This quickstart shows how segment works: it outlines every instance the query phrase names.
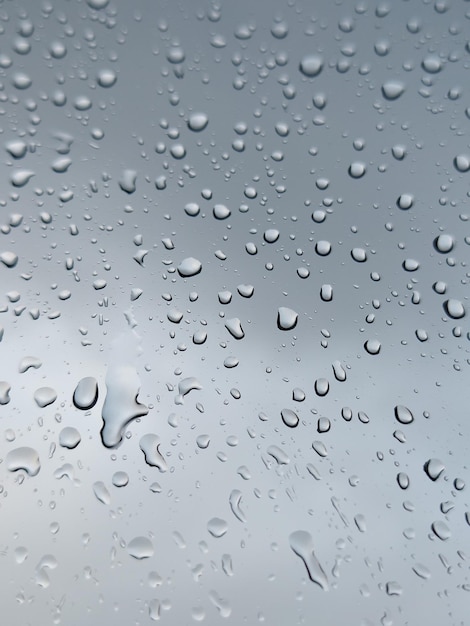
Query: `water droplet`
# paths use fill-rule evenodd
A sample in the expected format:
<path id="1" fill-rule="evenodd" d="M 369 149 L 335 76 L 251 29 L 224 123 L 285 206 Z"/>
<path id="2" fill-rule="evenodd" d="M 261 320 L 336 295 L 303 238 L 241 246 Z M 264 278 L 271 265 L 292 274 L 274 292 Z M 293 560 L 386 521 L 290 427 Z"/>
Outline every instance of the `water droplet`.
<path id="1" fill-rule="evenodd" d="M 99 10 L 103 9 L 109 4 L 109 0 L 87 0 L 87 3 L 89 7 L 95 10 Z"/>
<path id="2" fill-rule="evenodd" d="M 423 59 L 422 64 L 422 68 L 427 72 L 431 74 L 435 74 L 441 71 L 442 67 L 442 63 L 439 57 L 433 55 L 429 55 Z"/>
<path id="3" fill-rule="evenodd" d="M 460 154 L 455 157 L 453 163 L 456 170 L 462 173 L 467 173 L 470 169 L 470 156 L 466 154 Z"/>
<path id="4" fill-rule="evenodd" d="M 111 497 L 109 492 L 105 484 L 101 481 L 96 481 L 93 485 L 93 491 L 96 497 L 102 504 L 109 505 L 111 502 Z"/>
<path id="5" fill-rule="evenodd" d="M 449 299 L 444 302 L 444 309 L 448 316 L 454 319 L 461 319 L 466 315 L 466 311 L 464 306 L 460 300 L 454 299 Z"/>
<path id="6" fill-rule="evenodd" d="M 81 436 L 79 432 L 76 428 L 72 427 L 66 427 L 62 429 L 59 435 L 59 442 L 60 446 L 68 449 L 72 449 L 76 448 L 79 444 L 81 440 Z"/>
<path id="7" fill-rule="evenodd" d="M 122 174 L 118 182 L 119 185 L 122 190 L 129 194 L 134 193 L 136 190 L 137 171 L 132 169 L 125 169 Z"/>
<path id="8" fill-rule="evenodd" d="M 230 492 L 229 502 L 231 509 L 236 518 L 243 523 L 245 523 L 246 519 L 244 514 L 240 507 L 241 503 L 242 495 L 241 491 L 235 489 Z"/>
<path id="9" fill-rule="evenodd" d="M 357 529 L 362 533 L 366 532 L 367 529 L 364 515 L 360 514 L 359 514 L 354 517 L 354 519 Z"/>
<path id="10" fill-rule="evenodd" d="M 306 397 L 305 393 L 302 389 L 298 388 L 294 388 L 293 390 L 292 397 L 294 401 L 298 402 L 302 402 L 304 401 Z"/>
<path id="11" fill-rule="evenodd" d="M 98 72 L 97 81 L 100 86 L 104 88 L 110 88 L 115 84 L 117 80 L 117 76 L 113 69 L 103 69 Z"/>
<path id="12" fill-rule="evenodd" d="M 435 458 L 430 458 L 424 465 L 424 470 L 428 476 L 432 481 L 436 481 L 442 474 L 445 470 L 444 464 L 439 460 Z"/>
<path id="13" fill-rule="evenodd" d="M 319 75 L 323 68 L 324 63 L 323 59 L 320 55 L 316 54 L 311 54 L 303 57 L 300 62 L 299 67 L 300 71 L 305 76 L 309 78 L 315 77 Z"/>
<path id="14" fill-rule="evenodd" d="M 392 596 L 401 596 L 403 592 L 403 591 L 402 587 L 396 582 L 394 581 L 390 581 L 386 583 L 386 591 L 387 595 Z"/>
<path id="15" fill-rule="evenodd" d="M 397 482 L 401 489 L 406 490 L 409 486 L 410 482 L 409 477 L 406 473 L 402 472 L 399 472 L 397 476 Z"/>
<path id="16" fill-rule="evenodd" d="M 207 127 L 209 120 L 208 116 L 204 113 L 199 112 L 195 112 L 190 115 L 187 123 L 189 129 L 195 132 L 199 132 L 203 130 Z"/>
<path id="17" fill-rule="evenodd" d="M 275 445 L 270 445 L 267 449 L 267 453 L 273 458 L 274 458 L 279 465 L 286 465 L 290 463 L 290 459 L 286 453 L 282 449 Z"/>
<path id="18" fill-rule="evenodd" d="M 273 243 L 277 241 L 279 237 L 280 232 L 276 229 L 269 229 L 265 231 L 263 236 L 265 241 L 268 243 Z"/>
<path id="19" fill-rule="evenodd" d="M 202 263 L 198 260 L 192 257 L 188 257 L 181 262 L 177 269 L 180 276 L 185 277 L 189 277 L 194 276 L 200 273 L 202 269 Z"/>
<path id="20" fill-rule="evenodd" d="M 329 419 L 325 417 L 321 417 L 318 419 L 317 426 L 317 432 L 321 434 L 322 433 L 330 432 L 329 431 L 331 428 L 331 423 Z"/>
<path id="21" fill-rule="evenodd" d="M 228 525 L 226 521 L 217 517 L 213 517 L 215 518 L 210 519 L 207 525 L 207 530 L 213 537 L 217 538 L 221 538 L 227 533 L 228 529 Z"/>
<path id="22" fill-rule="evenodd" d="M 233 318 L 226 321 L 225 327 L 229 332 L 235 339 L 239 340 L 244 338 L 245 334 L 242 328 L 240 320 L 237 318 Z"/>
<path id="23" fill-rule="evenodd" d="M 355 248 L 351 250 L 351 257 L 357 262 L 363 263 L 363 262 L 367 261 L 367 255 L 366 251 L 362 248 Z"/>
<path id="24" fill-rule="evenodd" d="M 279 329 L 285 331 L 293 329 L 297 325 L 298 317 L 297 313 L 291 309 L 286 307 L 279 307 L 277 317 L 277 325 Z"/>
<path id="25" fill-rule="evenodd" d="M 320 295 L 321 299 L 325 302 L 329 302 L 333 300 L 333 289 L 331 285 L 329 284 L 323 284 L 320 291 Z"/>
<path id="26" fill-rule="evenodd" d="M 339 382 L 343 382 L 345 381 L 347 377 L 346 372 L 340 361 L 334 361 L 332 365 L 333 370 L 335 377 Z"/>
<path id="27" fill-rule="evenodd" d="M 193 217 L 197 216 L 200 212 L 200 208 L 198 204 L 192 202 L 187 204 L 186 205 L 184 209 L 187 215 Z"/>
<path id="28" fill-rule="evenodd" d="M 430 570 L 425 566 L 419 563 L 415 563 L 417 564 L 413 565 L 412 569 L 416 575 L 425 580 L 428 580 L 431 576 Z"/>
<path id="29" fill-rule="evenodd" d="M 371 355 L 378 355 L 381 349 L 381 343 L 376 339 L 370 339 L 365 342 L 364 347 L 367 352 Z"/>
<path id="30" fill-rule="evenodd" d="M 222 204 L 216 204 L 213 209 L 213 213 L 214 217 L 220 220 L 223 220 L 228 218 L 231 214 L 231 212 L 229 208 Z"/>
<path id="31" fill-rule="evenodd" d="M 34 449 L 30 447 L 20 447 L 8 452 L 5 462 L 7 470 L 11 472 L 15 472 L 21 470 L 25 471 L 31 477 L 35 476 L 39 473 L 41 466 L 38 452 Z"/>
<path id="32" fill-rule="evenodd" d="M 135 367 L 116 360 L 110 364 L 106 378 L 107 391 L 102 411 L 103 426 L 101 432 L 102 444 L 108 448 L 117 447 L 122 441 L 125 429 L 130 422 L 148 413 L 148 408 L 137 400 L 140 389 L 140 381 Z M 119 351 L 119 345 L 125 350 L 125 337 L 115 344 Z"/>
<path id="33" fill-rule="evenodd" d="M 141 536 L 139 536 L 132 539 L 127 545 L 127 550 L 129 555 L 138 560 L 146 559 L 152 557 L 154 553 L 154 549 L 153 544 L 149 538 Z"/>
<path id="34" fill-rule="evenodd" d="M 312 447 L 315 452 L 321 457 L 324 458 L 328 456 L 328 453 L 325 444 L 322 442 L 317 440 L 312 443 Z"/>
<path id="35" fill-rule="evenodd" d="M 444 254 L 449 252 L 453 249 L 454 245 L 454 240 L 452 236 L 448 234 L 440 234 L 434 241 L 434 246 L 437 251 Z"/>
<path id="36" fill-rule="evenodd" d="M 443 541 L 448 540 L 451 536 L 451 532 L 449 528 L 445 522 L 440 520 L 434 521 L 431 525 L 431 527 L 436 536 Z"/>
<path id="37" fill-rule="evenodd" d="M 382 86 L 382 92 L 384 96 L 387 100 L 395 100 L 399 98 L 405 91 L 405 85 L 402 81 L 396 80 L 391 80 L 386 82 Z"/>
<path id="38" fill-rule="evenodd" d="M 307 570 L 310 580 L 318 585 L 322 589 L 327 592 L 328 588 L 328 579 L 323 569 L 314 552 L 312 536 L 306 531 L 299 530 L 290 534 L 289 539 L 290 546 L 294 553 L 301 558 Z"/>
<path id="39" fill-rule="evenodd" d="M 168 468 L 164 458 L 159 451 L 160 439 L 156 434 L 147 434 L 140 438 L 139 444 L 140 448 L 144 454 L 145 460 L 148 465 L 152 467 L 156 467 L 161 472 L 166 472 Z"/>
<path id="40" fill-rule="evenodd" d="M 413 206 L 414 202 L 414 196 L 410 194 L 406 193 L 404 193 L 399 196 L 397 200 L 397 206 L 402 210 L 408 210 Z"/>
<path id="41" fill-rule="evenodd" d="M 352 178 L 357 179 L 361 178 L 365 175 L 366 171 L 366 167 L 365 163 L 361 162 L 355 162 L 351 163 L 348 169 L 348 173 Z"/>
<path id="42" fill-rule="evenodd" d="M 0 405 L 5 405 L 9 403 L 11 399 L 9 393 L 11 389 L 11 386 L 8 382 L 4 381 L 0 381 Z"/>
<path id="43" fill-rule="evenodd" d="M 297 426 L 299 422 L 299 418 L 297 414 L 293 411 L 289 409 L 282 409 L 281 414 L 282 420 L 287 427 L 293 428 L 297 427 Z"/>
<path id="44" fill-rule="evenodd" d="M 73 398 L 73 402 L 76 408 L 83 410 L 88 410 L 94 407 L 98 399 L 98 384 L 95 378 L 91 377 L 84 377 L 78 383 L 74 391 Z"/>
<path id="45" fill-rule="evenodd" d="M 316 243 L 315 248 L 316 253 L 321 256 L 326 256 L 330 254 L 332 247 L 330 242 L 329 241 L 321 240 Z"/>
<path id="46" fill-rule="evenodd" d="M 117 487 L 121 488 L 125 486 L 129 483 L 129 477 L 127 473 L 123 471 L 118 471 L 113 474 L 112 479 L 112 484 Z"/>
<path id="47" fill-rule="evenodd" d="M 0 253 L 0 260 L 6 267 L 11 268 L 15 267 L 18 261 L 18 256 L 13 252 L 7 251 Z"/>
<path id="48" fill-rule="evenodd" d="M 37 389 L 34 393 L 34 399 L 37 405 L 41 408 L 43 408 L 55 402 L 57 398 L 57 392 L 53 388 L 49 387 L 42 387 Z"/>
<path id="49" fill-rule="evenodd" d="M 397 405 L 394 409 L 396 420 L 402 424 L 409 424 L 413 422 L 414 418 L 412 412 L 406 407 L 402 405 Z"/>
<path id="50" fill-rule="evenodd" d="M 318 378 L 315 382 L 315 386 L 314 384 L 316 394 L 321 397 L 327 395 L 329 391 L 329 383 L 327 379 L 323 378 Z"/>

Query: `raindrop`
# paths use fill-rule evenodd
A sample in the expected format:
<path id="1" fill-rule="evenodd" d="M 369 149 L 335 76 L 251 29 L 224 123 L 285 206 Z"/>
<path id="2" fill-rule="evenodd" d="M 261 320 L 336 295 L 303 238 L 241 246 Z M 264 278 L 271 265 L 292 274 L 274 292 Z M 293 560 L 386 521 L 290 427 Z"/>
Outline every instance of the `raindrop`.
<path id="1" fill-rule="evenodd" d="M 320 55 L 316 54 L 311 54 L 303 57 L 300 62 L 299 67 L 300 71 L 305 76 L 309 78 L 315 77 L 319 75 L 323 68 L 324 63 L 323 59 Z"/>
<path id="2" fill-rule="evenodd" d="M 152 557 L 154 553 L 154 549 L 153 544 L 148 538 L 142 536 L 138 536 L 131 540 L 127 545 L 127 550 L 130 556 L 138 560 L 146 559 Z"/>
<path id="3" fill-rule="evenodd" d="M 409 424 L 413 422 L 414 418 L 412 412 L 406 407 L 402 405 L 397 405 L 394 409 L 396 420 L 402 424 Z"/>
<path id="4" fill-rule="evenodd" d="M 97 81 L 100 86 L 104 88 L 108 88 L 113 86 L 117 80 L 117 75 L 113 70 L 109 69 L 103 69 L 98 72 Z"/>
<path id="5" fill-rule="evenodd" d="M 316 253 L 320 256 L 326 256 L 330 254 L 332 247 L 330 242 L 329 241 L 321 240 L 316 243 L 315 248 Z"/>
<path id="6" fill-rule="evenodd" d="M 282 409 L 281 414 L 282 420 L 285 425 L 291 428 L 293 428 L 297 427 L 299 422 L 299 418 L 297 414 L 293 411 L 289 409 Z"/>
<path id="7" fill-rule="evenodd" d="M 207 127 L 209 120 L 208 116 L 204 113 L 196 112 L 190 115 L 187 123 L 189 129 L 195 132 L 199 132 L 203 130 Z"/>
<path id="8" fill-rule="evenodd" d="M 448 316 L 454 319 L 461 319 L 466 315 L 466 311 L 464 306 L 460 300 L 454 299 L 449 299 L 444 302 L 444 309 Z"/>
<path id="9" fill-rule="evenodd" d="M 395 100 L 399 98 L 405 91 L 405 84 L 401 81 L 395 80 L 391 80 L 386 82 L 382 86 L 382 92 L 384 96 L 388 100 Z"/>
<path id="10" fill-rule="evenodd" d="M 200 261 L 192 257 L 188 257 L 181 262 L 177 269 L 180 276 L 185 277 L 189 277 L 194 276 L 200 273 L 202 268 L 202 265 Z"/>
<path id="11" fill-rule="evenodd" d="M 111 502 L 111 497 L 109 492 L 105 485 L 102 481 L 98 481 L 93 484 L 93 491 L 96 497 L 102 504 L 109 505 Z"/>
<path id="12" fill-rule="evenodd" d="M 76 448 L 79 444 L 81 440 L 81 436 L 79 432 L 76 428 L 72 427 L 66 427 L 61 430 L 59 437 L 59 442 L 60 446 L 68 449 L 72 449 Z"/>
<path id="13" fill-rule="evenodd" d="M 49 405 L 55 402 L 57 398 L 57 392 L 53 388 L 47 387 L 41 387 L 36 390 L 34 394 L 34 399 L 36 403 L 40 408 L 44 408 Z"/>
<path id="14" fill-rule="evenodd" d="M 366 165 L 362 162 L 354 162 L 352 163 L 351 163 L 348 169 L 348 173 L 352 178 L 357 179 L 361 178 L 365 175 L 366 171 Z"/>
<path id="15" fill-rule="evenodd" d="M 443 541 L 448 540 L 451 536 L 451 532 L 449 528 L 445 522 L 438 520 L 440 521 L 434 521 L 431 525 L 431 527 L 436 536 Z"/>
<path id="16" fill-rule="evenodd" d="M 127 473 L 123 471 L 118 471 L 113 474 L 112 479 L 112 484 L 117 487 L 121 488 L 125 486 L 129 483 L 129 477 Z"/>
<path id="17" fill-rule="evenodd" d="M 298 318 L 298 314 L 293 310 L 289 308 L 285 307 L 281 307 L 278 309 L 277 320 L 277 325 L 279 329 L 284 331 L 291 330 L 297 325 Z"/>
<path id="18" fill-rule="evenodd" d="M 367 255 L 366 251 L 362 248 L 355 248 L 351 250 L 351 255 L 353 259 L 357 262 L 363 263 L 363 262 L 367 261 Z"/>
<path id="19" fill-rule="evenodd" d="M 329 390 L 329 383 L 327 379 L 323 378 L 320 378 L 315 381 L 315 386 L 314 384 L 316 394 L 319 396 L 326 396 Z"/>
<path id="20" fill-rule="evenodd" d="M 209 533 L 215 538 L 221 538 L 227 533 L 228 529 L 228 525 L 226 521 L 217 517 L 213 517 L 207 524 L 207 528 Z"/>
<path id="21" fill-rule="evenodd" d="M 216 204 L 213 209 L 213 213 L 214 217 L 220 220 L 223 220 L 227 218 L 231 215 L 231 211 L 225 205 L 221 204 Z"/>
<path id="22" fill-rule="evenodd" d="M 241 325 L 239 318 L 233 318 L 226 321 L 225 327 L 229 332 L 235 339 L 239 340 L 244 338 L 245 334 Z"/>
<path id="23" fill-rule="evenodd" d="M 95 378 L 91 377 L 85 377 L 80 380 L 74 391 L 73 398 L 73 402 L 76 408 L 83 410 L 88 410 L 95 406 L 98 399 L 98 384 Z"/>
<path id="24" fill-rule="evenodd" d="M 160 440 L 158 436 L 154 434 L 147 434 L 140 438 L 139 446 L 144 455 L 145 460 L 148 465 L 152 467 L 156 467 L 161 472 L 166 472 L 168 468 L 165 460 L 159 450 Z"/>
<path id="25" fill-rule="evenodd" d="M 31 477 L 35 476 L 39 473 L 41 466 L 39 456 L 37 451 L 30 447 L 20 447 L 8 452 L 5 462 L 7 470 L 11 472 L 15 472 L 19 470 L 23 470 Z"/>
<path id="26" fill-rule="evenodd" d="M 470 156 L 465 154 L 460 154 L 455 157 L 453 162 L 456 170 L 462 173 L 467 173 L 470 169 Z"/>
<path id="27" fill-rule="evenodd" d="M 370 339 L 365 342 L 364 347 L 367 352 L 371 355 L 378 355 L 381 349 L 381 343 L 376 339 Z"/>
<path id="28" fill-rule="evenodd" d="M 301 558 L 307 570 L 308 575 L 311 581 L 317 584 L 322 589 L 327 592 L 328 588 L 328 582 L 327 577 L 323 569 L 314 552 L 312 536 L 306 531 L 299 530 L 290 534 L 289 539 L 290 546 L 294 553 Z"/>
<path id="29" fill-rule="evenodd" d="M 431 458 L 425 463 L 423 468 L 428 476 L 432 481 L 436 481 L 442 474 L 445 470 L 445 467 L 441 461 L 435 458 Z"/>
<path id="30" fill-rule="evenodd" d="M 397 200 L 397 206 L 402 210 L 408 210 L 413 206 L 414 202 L 414 196 L 410 194 L 406 193 L 404 193 L 399 196 Z"/>

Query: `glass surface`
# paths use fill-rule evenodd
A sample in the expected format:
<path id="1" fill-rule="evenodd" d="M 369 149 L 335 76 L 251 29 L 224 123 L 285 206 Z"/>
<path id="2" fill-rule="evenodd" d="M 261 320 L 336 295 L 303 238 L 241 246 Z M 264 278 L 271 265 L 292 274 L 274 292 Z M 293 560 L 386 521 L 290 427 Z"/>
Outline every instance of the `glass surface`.
<path id="1" fill-rule="evenodd" d="M 461 0 L 309 1 L 4 0 L 0 2 L 0 123 L 1 141 L 0 236 L 0 623 L 10 626 L 65 626 L 226 624 L 392 626 L 468 624 L 470 600 L 469 404 L 470 118 L 470 3 Z"/>

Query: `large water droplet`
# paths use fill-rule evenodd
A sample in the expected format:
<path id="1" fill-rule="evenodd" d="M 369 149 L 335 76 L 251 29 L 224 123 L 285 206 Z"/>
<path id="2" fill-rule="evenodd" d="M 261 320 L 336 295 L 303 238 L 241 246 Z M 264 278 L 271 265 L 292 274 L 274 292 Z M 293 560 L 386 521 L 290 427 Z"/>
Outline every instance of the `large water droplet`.
<path id="1" fill-rule="evenodd" d="M 382 86 L 382 92 L 385 98 L 389 100 L 395 100 L 399 98 L 405 91 L 405 85 L 402 81 L 396 80 L 391 80 L 386 82 Z"/>
<path id="2" fill-rule="evenodd" d="M 167 472 L 167 464 L 164 458 L 159 451 L 160 440 L 158 436 L 154 434 L 145 434 L 140 440 L 139 445 L 144 455 L 146 463 L 150 466 L 158 468 L 162 472 Z"/>
<path id="3" fill-rule="evenodd" d="M 309 78 L 319 75 L 323 68 L 324 63 L 323 59 L 320 55 L 316 54 L 311 54 L 303 57 L 300 62 L 299 68 L 302 74 Z"/>
<path id="4" fill-rule="evenodd" d="M 37 451 L 30 447 L 20 447 L 8 452 L 5 463 L 8 471 L 15 472 L 19 470 L 24 470 L 30 477 L 35 476 L 39 473 L 41 466 L 39 455 Z"/>
<path id="5" fill-rule="evenodd" d="M 202 265 L 200 261 L 192 257 L 188 257 L 181 262 L 177 269 L 180 276 L 184 277 L 188 277 L 196 275 L 200 273 L 202 268 Z"/>
<path id="6" fill-rule="evenodd" d="M 298 318 L 298 314 L 293 310 L 289 308 L 285 307 L 281 307 L 278 309 L 277 320 L 277 325 L 279 329 L 285 331 L 293 329 L 297 324 Z"/>
<path id="7" fill-rule="evenodd" d="M 448 316 L 454 319 L 460 319 L 464 317 L 466 313 L 465 307 L 460 300 L 454 299 L 449 299 L 444 302 L 444 308 Z"/>
<path id="8" fill-rule="evenodd" d="M 285 425 L 291 428 L 295 428 L 298 424 L 299 422 L 299 418 L 297 414 L 293 411 L 289 409 L 283 409 L 281 412 L 282 421 L 283 421 Z"/>
<path id="9" fill-rule="evenodd" d="M 37 389 L 34 393 L 34 399 L 37 405 L 41 408 L 43 408 L 53 403 L 57 398 L 57 392 L 53 388 L 49 387 L 42 387 Z"/>
<path id="10" fill-rule="evenodd" d="M 290 534 L 289 539 L 290 546 L 294 553 L 301 558 L 307 570 L 310 580 L 326 591 L 328 590 L 328 580 L 324 571 L 313 550 L 313 542 L 311 534 L 306 531 L 299 530 Z"/>
<path id="11" fill-rule="evenodd" d="M 139 536 L 132 539 L 127 545 L 127 550 L 130 556 L 138 560 L 146 559 L 152 557 L 154 553 L 154 549 L 153 544 L 149 538 L 141 536 Z"/>
<path id="12" fill-rule="evenodd" d="M 81 440 L 81 436 L 79 432 L 76 428 L 72 427 L 66 427 L 62 429 L 59 435 L 59 444 L 63 447 L 68 449 L 72 449 L 76 448 L 79 444 Z"/>
<path id="13" fill-rule="evenodd" d="M 189 129 L 195 132 L 199 132 L 203 130 L 207 127 L 209 121 L 208 116 L 204 113 L 199 112 L 195 112 L 190 115 L 187 123 Z"/>
<path id="14" fill-rule="evenodd" d="M 88 410 L 95 406 L 98 399 L 98 383 L 94 377 L 84 377 L 78 383 L 74 391 L 73 398 L 73 402 L 77 409 Z"/>
<path id="15" fill-rule="evenodd" d="M 207 524 L 207 528 L 209 532 L 212 536 L 216 538 L 220 538 L 224 536 L 228 530 L 228 525 L 226 521 L 217 517 L 213 517 Z"/>
<path id="16" fill-rule="evenodd" d="M 397 405 L 394 409 L 396 419 L 402 424 L 409 424 L 413 422 L 414 418 L 412 412 L 406 407 L 402 405 Z"/>
<path id="17" fill-rule="evenodd" d="M 436 481 L 442 474 L 445 470 L 445 466 L 440 460 L 435 458 L 430 458 L 424 465 L 424 470 L 428 476 L 431 480 Z"/>

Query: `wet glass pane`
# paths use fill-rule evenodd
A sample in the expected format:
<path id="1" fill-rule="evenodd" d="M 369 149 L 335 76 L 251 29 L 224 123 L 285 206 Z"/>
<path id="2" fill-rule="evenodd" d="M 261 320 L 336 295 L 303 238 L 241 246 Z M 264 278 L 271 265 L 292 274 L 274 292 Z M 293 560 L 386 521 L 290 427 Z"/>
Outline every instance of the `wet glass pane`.
<path id="1" fill-rule="evenodd" d="M 356 1 L 232 0 L 0 0 L 0 588 L 2 624 L 25 626 L 227 624 L 393 626 L 417 624 L 465 626 L 470 602 L 469 400 L 470 122 L 470 3 L 462 0 Z"/>

